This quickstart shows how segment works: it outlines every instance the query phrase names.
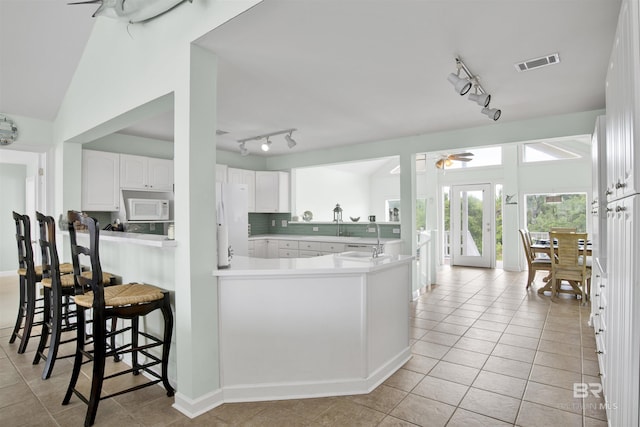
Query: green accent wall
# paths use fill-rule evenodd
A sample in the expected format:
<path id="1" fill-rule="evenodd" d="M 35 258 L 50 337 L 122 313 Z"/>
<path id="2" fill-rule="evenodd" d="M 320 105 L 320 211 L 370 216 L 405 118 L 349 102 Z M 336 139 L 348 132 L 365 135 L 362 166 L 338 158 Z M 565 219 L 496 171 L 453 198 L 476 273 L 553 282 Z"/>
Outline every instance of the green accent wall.
<path id="1" fill-rule="evenodd" d="M 0 224 L 0 271 L 15 271 L 18 267 L 18 258 L 15 234 L 16 233 L 15 224 L 12 217 L 13 210 L 24 215 L 26 207 L 25 202 L 26 190 L 25 183 L 27 171 L 26 165 L 18 164 L 0 163 L 0 213 L 1 217 Z M 31 218 L 32 224 L 32 240 L 34 237 L 34 233 L 37 229 L 33 224 L 36 218 Z"/>

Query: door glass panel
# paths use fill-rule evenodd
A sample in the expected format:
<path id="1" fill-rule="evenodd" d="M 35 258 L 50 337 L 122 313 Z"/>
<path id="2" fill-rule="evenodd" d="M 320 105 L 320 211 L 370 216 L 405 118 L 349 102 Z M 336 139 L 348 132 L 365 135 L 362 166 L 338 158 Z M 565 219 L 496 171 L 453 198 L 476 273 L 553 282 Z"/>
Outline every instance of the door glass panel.
<path id="1" fill-rule="evenodd" d="M 459 255 L 468 256 L 482 256 L 483 244 L 482 232 L 483 212 L 483 191 L 463 191 L 459 193 L 460 207 L 460 233 L 458 245 Z"/>

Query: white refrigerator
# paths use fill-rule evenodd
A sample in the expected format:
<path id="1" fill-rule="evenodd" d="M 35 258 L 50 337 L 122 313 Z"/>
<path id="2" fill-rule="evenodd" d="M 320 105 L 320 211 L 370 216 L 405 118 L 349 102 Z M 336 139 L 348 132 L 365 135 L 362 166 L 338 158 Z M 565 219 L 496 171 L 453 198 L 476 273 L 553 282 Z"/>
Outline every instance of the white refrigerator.
<path id="1" fill-rule="evenodd" d="M 229 254 L 236 256 L 248 256 L 248 186 L 244 184 L 216 183 L 217 228 L 218 234 L 218 264 L 219 268 L 227 268 L 232 261 L 228 255 Z"/>

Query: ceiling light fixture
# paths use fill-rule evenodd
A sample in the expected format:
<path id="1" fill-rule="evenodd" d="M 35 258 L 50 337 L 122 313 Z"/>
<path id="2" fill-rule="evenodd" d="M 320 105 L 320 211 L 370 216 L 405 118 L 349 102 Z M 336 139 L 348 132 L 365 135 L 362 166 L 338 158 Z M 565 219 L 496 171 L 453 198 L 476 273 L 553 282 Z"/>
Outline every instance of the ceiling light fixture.
<path id="1" fill-rule="evenodd" d="M 192 3 L 193 0 L 156 0 L 152 1 L 144 0 L 85 0 L 68 3 L 69 5 L 90 4 L 99 4 L 98 8 L 91 17 L 104 16 L 122 20 L 132 24 L 146 22 L 162 15 L 172 10 L 185 1 Z"/>
<path id="2" fill-rule="evenodd" d="M 486 92 L 480 83 L 478 76 L 474 75 L 458 56 L 455 59 L 457 71 L 458 72 L 449 74 L 448 79 L 454 86 L 457 92 L 461 95 L 463 95 L 470 91 L 473 86 L 474 92 L 469 95 L 468 99 L 483 107 L 481 113 L 487 116 L 495 121 L 499 119 L 501 115 L 501 109 L 489 108 L 491 100 L 491 95 Z M 462 71 L 466 78 L 459 76 Z"/>
<path id="3" fill-rule="evenodd" d="M 298 129 L 293 128 L 272 132 L 248 138 L 242 139 L 237 141 L 239 145 L 241 155 L 245 156 L 250 153 L 246 147 L 246 143 L 252 141 L 257 141 L 264 140 L 261 145 L 261 150 L 265 152 L 269 151 L 271 147 L 272 141 L 269 139 L 272 137 L 285 134 L 285 139 L 289 148 L 293 148 L 298 144 L 292 137 L 292 133 Z"/>
<path id="4" fill-rule="evenodd" d="M 297 142 L 293 139 L 291 135 L 292 133 L 292 131 L 284 137 L 287 142 L 287 144 L 290 149 L 296 146 L 297 144 Z"/>
<path id="5" fill-rule="evenodd" d="M 450 73 L 448 77 L 448 81 L 452 83 L 457 93 L 462 96 L 469 92 L 472 86 L 472 82 L 467 78 L 461 78 L 460 73 L 462 69 L 462 63 L 456 58 L 457 73 Z"/>

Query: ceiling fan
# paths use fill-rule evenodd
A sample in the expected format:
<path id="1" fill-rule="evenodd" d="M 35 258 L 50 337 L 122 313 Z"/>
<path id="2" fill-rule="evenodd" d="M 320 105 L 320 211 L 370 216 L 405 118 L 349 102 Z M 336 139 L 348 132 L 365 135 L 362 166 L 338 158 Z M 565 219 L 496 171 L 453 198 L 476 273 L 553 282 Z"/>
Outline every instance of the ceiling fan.
<path id="1" fill-rule="evenodd" d="M 435 164 L 436 168 L 440 169 L 444 169 L 444 168 L 452 165 L 454 161 L 458 161 L 467 162 L 471 161 L 474 154 L 470 152 L 461 153 L 444 155 L 437 160 Z"/>

